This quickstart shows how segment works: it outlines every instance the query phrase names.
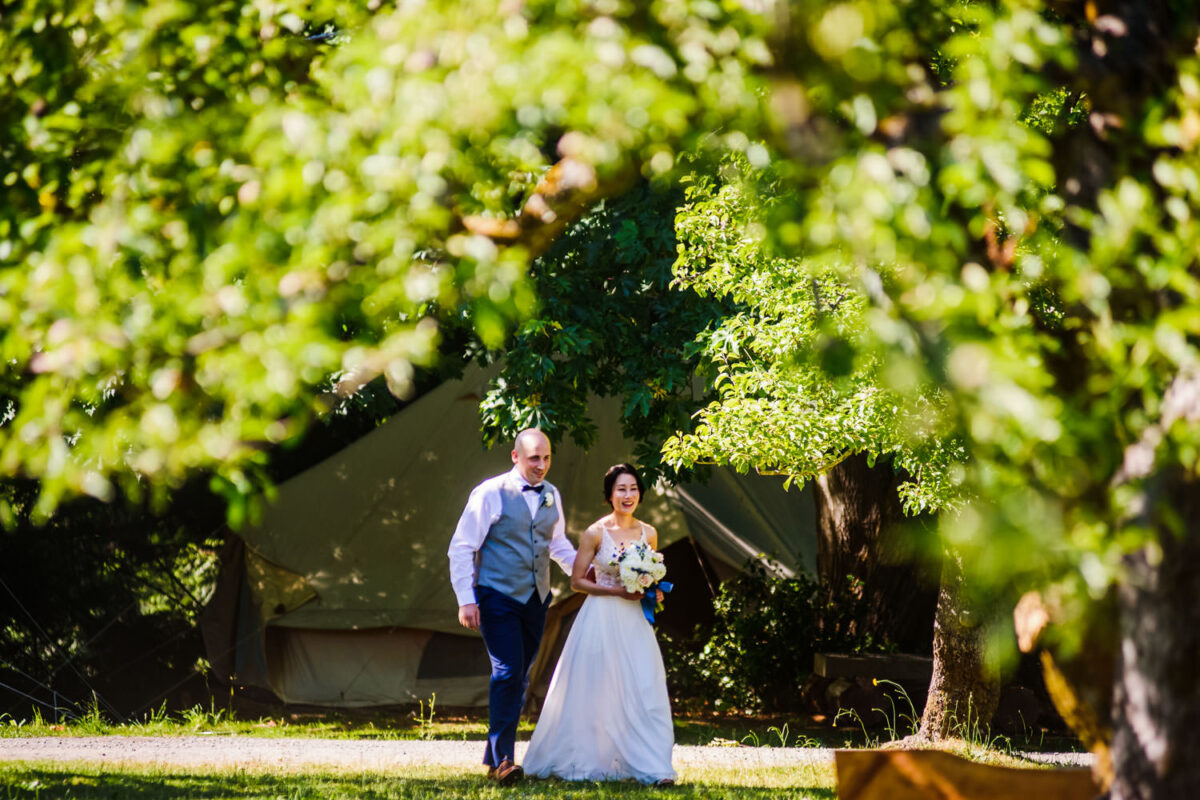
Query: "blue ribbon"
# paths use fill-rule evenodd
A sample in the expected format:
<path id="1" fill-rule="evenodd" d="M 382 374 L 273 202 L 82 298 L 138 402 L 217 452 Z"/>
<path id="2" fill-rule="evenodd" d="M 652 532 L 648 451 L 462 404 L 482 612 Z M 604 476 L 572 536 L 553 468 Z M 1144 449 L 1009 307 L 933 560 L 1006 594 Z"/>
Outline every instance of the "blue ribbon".
<path id="1" fill-rule="evenodd" d="M 661 589 L 665 594 L 671 592 L 673 588 L 673 583 L 665 581 L 660 581 L 655 585 L 646 590 L 641 600 L 641 604 L 644 616 L 652 626 L 655 622 L 655 615 L 657 608 L 657 602 L 655 589 Z"/>

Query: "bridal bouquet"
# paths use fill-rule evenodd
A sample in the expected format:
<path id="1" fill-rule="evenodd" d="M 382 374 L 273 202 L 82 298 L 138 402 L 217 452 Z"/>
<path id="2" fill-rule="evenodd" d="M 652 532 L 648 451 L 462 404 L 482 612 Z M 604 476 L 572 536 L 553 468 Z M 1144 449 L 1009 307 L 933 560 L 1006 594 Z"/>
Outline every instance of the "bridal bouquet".
<path id="1" fill-rule="evenodd" d="M 628 546 L 618 555 L 617 564 L 622 584 L 627 591 L 632 593 L 645 592 L 664 578 L 666 571 L 662 554 L 653 550 L 646 544 L 640 542 Z"/>
<path id="2" fill-rule="evenodd" d="M 615 561 L 610 564 L 618 567 L 621 581 L 625 589 L 632 593 L 643 593 L 641 604 L 644 616 L 652 625 L 655 621 L 655 613 L 662 610 L 662 606 L 657 601 L 654 589 L 658 589 L 666 593 L 672 590 L 672 584 L 661 579 L 666 576 L 666 568 L 663 562 L 663 555 L 655 551 L 647 544 L 639 542 L 623 548 Z"/>

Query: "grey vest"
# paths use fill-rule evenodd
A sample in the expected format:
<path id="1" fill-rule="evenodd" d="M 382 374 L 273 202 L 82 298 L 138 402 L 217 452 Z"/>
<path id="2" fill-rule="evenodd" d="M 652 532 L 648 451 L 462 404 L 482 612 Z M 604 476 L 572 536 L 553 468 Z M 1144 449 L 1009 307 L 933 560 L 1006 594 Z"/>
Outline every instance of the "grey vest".
<path id="1" fill-rule="evenodd" d="M 520 487 L 513 487 L 510 481 L 504 481 L 499 488 L 502 505 L 500 518 L 490 527 L 477 556 L 478 571 L 476 583 L 501 592 L 522 603 L 528 602 L 535 589 L 543 602 L 549 593 L 549 557 L 548 546 L 560 512 L 557 502 L 558 496 L 549 483 L 544 483 L 536 513 L 532 518 Z M 546 496 L 555 496 L 555 505 L 545 506 Z"/>

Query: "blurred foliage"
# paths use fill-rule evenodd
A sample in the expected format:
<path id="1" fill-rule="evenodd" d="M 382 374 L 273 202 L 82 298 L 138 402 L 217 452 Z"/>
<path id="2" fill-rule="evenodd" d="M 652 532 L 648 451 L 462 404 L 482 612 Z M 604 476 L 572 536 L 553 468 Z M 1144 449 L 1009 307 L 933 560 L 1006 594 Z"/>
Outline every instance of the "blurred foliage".
<path id="1" fill-rule="evenodd" d="M 837 274 L 868 297 L 852 344 L 853 364 L 880 363 L 883 385 L 898 401 L 898 414 L 962 436 L 967 458 L 950 463 L 948 491 L 963 499 L 955 514 L 942 514 L 943 539 L 962 554 L 973 575 L 994 584 L 1058 581 L 1095 599 L 1121 577 L 1122 557 L 1181 527 L 1164 498 L 1146 491 L 1147 481 L 1167 473 L 1195 487 L 1200 466 L 1200 433 L 1185 397 L 1171 402 L 1169 387 L 1196 371 L 1200 313 L 1199 235 L 1194 221 L 1199 195 L 1200 67 L 1194 49 L 1198 22 L 1190 4 L 1126 6 L 1099 21 L 1094 10 L 1055 5 L 1053 14 L 1035 3 L 903 4 L 802 5 L 824 21 L 838 18 L 862 37 L 847 37 L 840 57 L 791 51 L 803 97 L 784 114 L 791 127 L 768 139 L 780 152 L 781 198 L 765 229 L 770 253 L 801 258 L 807 275 Z M 874 61 L 869 80 L 859 80 L 851 64 L 859 47 Z M 1130 470 L 1127 456 L 1140 442 L 1145 461 Z M 936 70 L 927 62 L 930 51 L 945 56 Z M 913 26 L 913 13 L 929 15 Z"/>
<path id="2" fill-rule="evenodd" d="M 593 396 L 621 398 L 621 432 L 636 445 L 635 458 L 648 481 L 662 474 L 674 479 L 678 473 L 661 463 L 661 444 L 667 437 L 690 427 L 692 415 L 708 397 L 708 381 L 697 374 L 699 356 L 693 340 L 730 310 L 730 303 L 672 289 L 672 266 L 676 252 L 674 218 L 680 194 L 644 184 L 600 205 L 568 230 L 545 255 L 535 261 L 530 272 L 539 300 L 539 310 L 525 322 L 503 351 L 502 369 L 481 406 L 484 428 L 491 438 L 510 437 L 526 426 L 539 426 L 556 439 L 567 434 L 581 447 L 590 447 L 599 433 L 587 407 Z"/>
<path id="3" fill-rule="evenodd" d="M 679 152 L 733 119 L 756 120 L 758 101 L 745 91 L 753 68 L 769 59 L 755 16 L 705 3 L 602 8 L 584 2 L 524 3 L 517 14 L 491 3 L 403 4 L 395 9 L 336 2 L 80 3 L 42 1 L 5 9 L 0 37 L 0 187 L 0 314 L 7 412 L 0 433 L 0 473 L 38 479 L 37 513 L 44 517 L 67 494 L 158 496 L 195 471 L 211 471 L 231 501 L 261 485 L 265 448 L 291 439 L 326 405 L 321 398 L 333 388 L 348 394 L 380 374 L 401 397 L 411 390 L 413 367 L 434 355 L 441 320 L 466 318 L 488 347 L 500 344 L 509 321 L 534 309 L 525 265 L 578 209 L 537 188 L 547 178 L 567 196 L 597 197 L 637 175 L 669 172 Z M 336 47 L 317 46 L 305 36 L 330 19 L 345 33 Z"/>
<path id="4" fill-rule="evenodd" d="M 268 446 L 295 438 L 334 387 L 348 394 L 380 374 L 402 396 L 446 326 L 469 325 L 488 347 L 499 347 L 511 322 L 536 311 L 526 266 L 587 206 L 644 178 L 671 177 L 688 151 L 740 151 L 756 169 L 771 165 L 778 198 L 757 234 L 771 270 L 803 266 L 805 282 L 854 288 L 855 336 L 831 328 L 810 352 L 801 336 L 777 341 L 802 353 L 771 353 L 760 374 L 787 388 L 769 362 L 816 360 L 837 387 L 852 387 L 857 368 L 875 369 L 914 457 L 942 431 L 961 436 L 966 458 L 927 453 L 963 504 L 943 520 L 945 537 L 977 575 L 999 582 L 1057 579 L 1095 598 L 1120 576 L 1123 557 L 1181 524 L 1146 484 L 1164 473 L 1195 487 L 1200 466 L 1200 425 L 1168 388 L 1196 371 L 1200 315 L 1200 158 L 1200 64 L 1194 3 L 984 3 L 926 0 L 718 4 L 709 0 L 402 3 L 397 8 L 334 2 L 101 3 L 39 0 L 5 7 L 0 22 L 0 393 L 0 474 L 37 480 L 36 514 L 46 516 L 65 495 L 163 494 L 195 472 L 213 471 L 232 498 L 255 488 Z M 740 302 L 765 321 L 804 316 L 812 294 L 789 297 L 768 269 L 760 292 L 745 290 Z M 341 45 L 322 48 L 305 37 L 333 19 L 345 33 Z M 771 344 L 765 328 L 738 346 Z M 759 436 L 787 440 L 785 426 Z"/>
<path id="5" fill-rule="evenodd" d="M 888 645 L 869 636 L 855 635 L 855 621 L 865 616 L 864 601 L 851 583 L 825 592 L 814 579 L 802 573 L 785 578 L 756 559 L 748 562 L 739 574 L 723 581 L 714 602 L 715 618 L 711 625 L 699 627 L 690 638 L 673 638 L 659 632 L 673 703 L 692 711 L 749 712 L 796 710 L 800 704 L 799 693 L 806 677 L 812 670 L 815 652 L 859 653 L 888 651 Z"/>

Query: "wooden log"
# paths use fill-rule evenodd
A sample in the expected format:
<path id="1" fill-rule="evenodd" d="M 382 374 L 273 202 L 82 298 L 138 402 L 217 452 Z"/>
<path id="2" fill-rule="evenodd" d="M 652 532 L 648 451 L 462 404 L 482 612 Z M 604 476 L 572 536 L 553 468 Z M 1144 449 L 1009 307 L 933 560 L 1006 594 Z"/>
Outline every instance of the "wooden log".
<path id="1" fill-rule="evenodd" d="M 886 679 L 901 683 L 918 681 L 928 683 L 932 673 L 932 661 L 931 657 L 906 654 L 859 654 L 855 655 L 831 653 L 816 653 L 814 657 L 814 672 L 820 676 L 830 678 L 850 678 Z"/>
<path id="2" fill-rule="evenodd" d="M 1053 798 L 1057 800 L 1092 800 L 1100 793 L 1087 768 L 1016 768 L 979 764 L 957 756 L 934 750 L 905 751 L 859 750 L 842 750 L 835 753 L 835 760 L 839 800 L 1029 800 L 1033 798 Z"/>

